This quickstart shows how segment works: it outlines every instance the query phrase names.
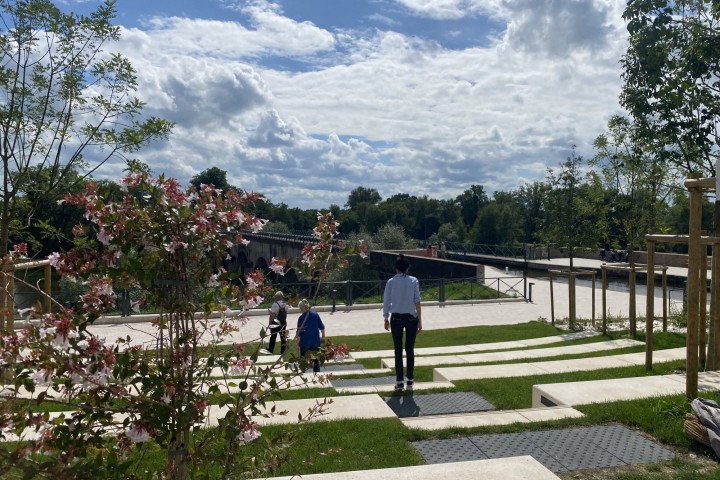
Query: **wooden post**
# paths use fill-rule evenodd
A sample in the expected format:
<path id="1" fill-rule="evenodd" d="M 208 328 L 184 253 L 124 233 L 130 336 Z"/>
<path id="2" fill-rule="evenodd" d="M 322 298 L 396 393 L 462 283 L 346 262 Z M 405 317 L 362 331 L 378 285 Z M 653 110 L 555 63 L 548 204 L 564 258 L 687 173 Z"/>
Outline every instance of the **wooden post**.
<path id="1" fill-rule="evenodd" d="M 708 278 L 707 271 L 708 258 L 707 251 L 707 247 L 704 243 L 701 247 L 701 257 L 699 303 L 698 334 L 699 363 L 702 367 L 706 364 L 707 327 L 707 282 Z"/>
<path id="2" fill-rule="evenodd" d="M 634 264 L 630 266 L 629 287 L 629 291 L 630 295 L 629 300 L 630 331 L 630 334 L 633 339 L 637 333 L 636 300 L 636 269 Z"/>
<path id="3" fill-rule="evenodd" d="M 607 287 L 607 278 L 606 265 L 604 262 L 601 266 L 601 272 L 602 294 L 602 333 L 605 334 L 607 333 L 607 297 L 606 293 Z"/>
<path id="4" fill-rule="evenodd" d="M 689 250 L 687 308 L 686 391 L 686 396 L 691 399 L 697 398 L 698 389 L 698 347 L 699 305 L 701 246 L 700 242 L 701 232 L 702 200 L 702 191 L 697 187 L 690 187 L 690 210 L 689 233 Z"/>
<path id="5" fill-rule="evenodd" d="M 595 295 L 596 271 L 595 273 L 594 269 L 591 274 L 592 278 L 592 326 L 595 327 L 596 314 L 595 309 L 596 300 Z"/>
<path id="6" fill-rule="evenodd" d="M 570 271 L 568 280 L 569 296 L 569 325 L 571 328 L 575 325 L 576 319 L 576 309 L 575 286 L 575 272 Z"/>
<path id="7" fill-rule="evenodd" d="M 0 269 L 0 302 L 2 302 L 2 307 L 5 307 L 7 304 L 7 283 L 8 275 L 6 274 L 4 269 Z M 6 316 L 0 312 L 0 331 L 7 332 L 6 325 Z"/>
<path id="8" fill-rule="evenodd" d="M 552 271 L 549 272 L 550 286 L 550 290 L 551 312 L 551 326 L 555 326 L 554 302 L 553 276 L 553 275 Z"/>
<path id="9" fill-rule="evenodd" d="M 706 370 L 715 371 L 720 368 L 720 359 L 717 357 L 720 356 L 720 244 L 713 244 L 711 260 L 711 279 L 710 302 L 710 323 L 708 343 L 708 350 L 706 366 Z"/>
<path id="10" fill-rule="evenodd" d="M 6 303 L 7 311 L 7 320 L 6 325 L 8 334 L 14 332 L 14 313 L 15 309 L 14 300 L 14 274 L 7 275 L 7 299 Z"/>
<path id="11" fill-rule="evenodd" d="M 49 264 L 44 266 L 44 289 L 45 297 L 43 302 L 44 306 L 44 313 L 51 313 L 51 304 L 52 282 L 52 268 Z"/>
<path id="12" fill-rule="evenodd" d="M 645 358 L 646 362 L 646 370 L 652 370 L 653 346 L 654 320 L 654 273 L 655 251 L 655 240 L 647 240 L 647 271 L 646 314 L 646 354 Z"/>
<path id="13" fill-rule="evenodd" d="M 668 303 L 669 301 L 667 291 L 668 293 L 667 286 L 667 266 L 662 266 L 662 283 L 663 305 L 663 332 L 667 332 L 668 308 Z"/>

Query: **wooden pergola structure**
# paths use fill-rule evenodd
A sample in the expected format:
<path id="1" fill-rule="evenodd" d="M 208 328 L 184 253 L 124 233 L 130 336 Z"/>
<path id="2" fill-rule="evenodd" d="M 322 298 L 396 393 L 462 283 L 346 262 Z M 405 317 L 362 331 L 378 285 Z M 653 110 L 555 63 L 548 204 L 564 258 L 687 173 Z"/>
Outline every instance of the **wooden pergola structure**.
<path id="1" fill-rule="evenodd" d="M 703 192 L 720 192 L 720 178 L 690 178 L 684 182 L 690 194 L 689 235 L 647 235 L 646 240 L 648 247 L 648 281 L 647 328 L 648 340 L 646 348 L 646 366 L 652 366 L 652 327 L 654 319 L 654 304 L 653 300 L 654 284 L 654 261 L 655 247 L 657 243 L 687 243 L 688 249 L 686 364 L 686 395 L 690 398 L 697 398 L 699 365 L 703 362 L 706 370 L 713 371 L 719 369 L 720 341 L 720 249 L 720 236 L 703 236 L 701 228 Z M 711 264 L 710 313 L 710 324 L 708 329 L 706 323 L 708 245 L 712 250 Z"/>
<path id="2" fill-rule="evenodd" d="M 0 291 L 5 309 L 3 314 L 0 314 L 0 331 L 8 332 L 12 332 L 14 328 L 15 302 L 14 303 L 15 283 L 15 272 L 25 270 L 43 268 L 44 272 L 43 293 L 44 291 L 43 306 L 45 312 L 50 312 L 51 308 L 51 286 L 52 288 L 51 275 L 52 271 L 49 260 L 45 260 L 21 262 L 5 264 L 0 269 Z"/>

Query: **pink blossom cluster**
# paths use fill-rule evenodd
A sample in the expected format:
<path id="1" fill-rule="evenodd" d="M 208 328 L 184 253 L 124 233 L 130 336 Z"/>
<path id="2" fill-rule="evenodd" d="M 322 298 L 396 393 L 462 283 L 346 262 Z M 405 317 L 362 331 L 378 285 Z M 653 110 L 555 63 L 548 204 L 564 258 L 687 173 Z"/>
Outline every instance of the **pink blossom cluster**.
<path id="1" fill-rule="evenodd" d="M 113 283 L 108 277 L 92 277 L 85 283 L 88 287 L 88 292 L 84 294 L 80 297 L 84 311 L 90 315 L 99 316 L 106 310 L 115 306 L 117 298 L 113 288 Z"/>
<path id="2" fill-rule="evenodd" d="M 347 358 L 348 354 L 348 349 L 347 344 L 329 344 L 326 348 L 326 357 L 331 358 L 336 362 L 342 362 Z"/>

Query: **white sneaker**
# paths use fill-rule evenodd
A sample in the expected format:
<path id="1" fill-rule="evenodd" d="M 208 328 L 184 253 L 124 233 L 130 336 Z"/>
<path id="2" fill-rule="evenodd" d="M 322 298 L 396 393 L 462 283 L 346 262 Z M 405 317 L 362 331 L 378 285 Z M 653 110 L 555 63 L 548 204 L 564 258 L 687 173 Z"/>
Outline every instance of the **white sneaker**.
<path id="1" fill-rule="evenodd" d="M 270 355 L 273 353 L 268 350 L 263 348 L 258 350 L 258 353 L 265 355 Z"/>
<path id="2" fill-rule="evenodd" d="M 414 381 L 412 380 L 408 380 L 406 384 L 406 389 L 411 391 L 412 390 L 413 390 L 414 385 Z"/>

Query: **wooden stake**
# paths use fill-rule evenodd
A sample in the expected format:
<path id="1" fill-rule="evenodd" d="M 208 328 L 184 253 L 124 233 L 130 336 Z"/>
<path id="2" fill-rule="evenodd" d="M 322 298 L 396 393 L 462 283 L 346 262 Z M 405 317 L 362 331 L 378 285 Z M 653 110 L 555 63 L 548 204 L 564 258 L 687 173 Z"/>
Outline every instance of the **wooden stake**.
<path id="1" fill-rule="evenodd" d="M 652 370 L 654 319 L 654 273 L 655 251 L 655 242 L 651 240 L 647 240 L 647 273 L 646 312 L 646 354 L 645 358 L 646 362 L 646 370 Z"/>

